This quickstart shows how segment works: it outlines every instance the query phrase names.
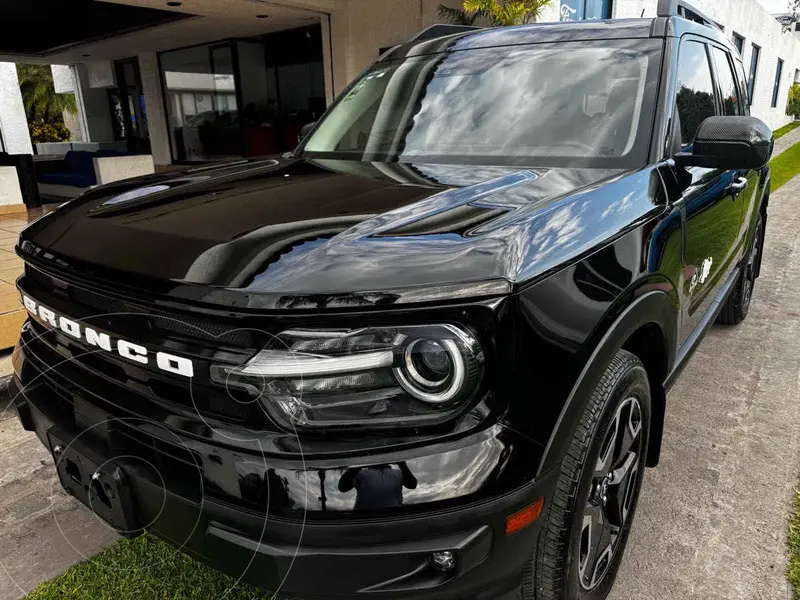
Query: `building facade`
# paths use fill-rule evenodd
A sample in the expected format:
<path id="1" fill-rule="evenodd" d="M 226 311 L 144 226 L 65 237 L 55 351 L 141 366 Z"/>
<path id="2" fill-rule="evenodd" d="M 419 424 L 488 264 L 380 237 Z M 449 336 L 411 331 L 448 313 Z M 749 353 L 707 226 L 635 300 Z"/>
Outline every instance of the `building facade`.
<path id="1" fill-rule="evenodd" d="M 82 138 L 88 142 L 120 142 L 130 150 L 151 152 L 156 165 L 263 155 L 293 148 L 302 125 L 317 119 L 332 99 L 385 49 L 406 40 L 421 29 L 440 21 L 436 10 L 441 3 L 456 8 L 461 0 L 72 0 L 73 11 L 84 11 L 89 22 L 98 24 L 50 49 L 45 39 L 37 49 L 23 48 L 27 40 L 0 42 L 1 80 L 13 83 L 13 61 L 53 63 L 57 91 L 74 91 L 80 108 L 78 124 Z M 789 85 L 800 77 L 800 38 L 785 30 L 756 0 L 693 0 L 692 4 L 715 21 L 740 49 L 750 82 L 752 112 L 775 129 L 791 120 L 784 112 Z M 542 21 L 655 17 L 657 0 L 554 0 L 545 12 Z M 3 84 L 0 96 L 0 131 L 10 152 L 31 152 L 26 130 L 20 126 L 21 100 Z M 100 16 L 107 22 L 127 25 L 102 29 Z M 40 3 L 53 5 L 52 0 L 27 0 L 26 7 Z"/>

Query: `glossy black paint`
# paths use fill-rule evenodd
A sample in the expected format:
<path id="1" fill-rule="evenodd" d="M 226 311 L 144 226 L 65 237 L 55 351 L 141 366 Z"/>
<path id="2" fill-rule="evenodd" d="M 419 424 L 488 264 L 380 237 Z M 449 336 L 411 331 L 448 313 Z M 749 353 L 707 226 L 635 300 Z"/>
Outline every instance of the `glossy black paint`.
<path id="1" fill-rule="evenodd" d="M 680 36 L 689 35 L 732 49 L 720 33 L 683 19 L 544 25 L 466 33 L 399 47 L 382 60 L 428 53 L 563 40 L 664 37 L 664 58 L 649 153 L 635 170 L 613 170 L 308 160 L 301 157 L 248 161 L 98 187 L 33 224 L 22 234 L 18 251 L 28 264 L 19 289 L 49 307 L 146 346 L 190 357 L 200 366 L 188 393 L 183 381 L 111 356 L 92 356 L 76 341 L 33 320 L 24 327 L 14 360 L 19 392 L 16 401 L 23 422 L 43 439 L 50 424 L 92 433 L 93 442 L 111 452 L 134 445 L 167 447 L 163 454 L 203 467 L 166 484 L 182 498 L 202 493 L 247 515 L 265 508 L 281 519 L 318 521 L 379 517 L 383 519 L 470 507 L 525 490 L 525 501 L 552 495 L 552 478 L 586 398 L 614 352 L 622 346 L 638 354 L 648 370 L 655 400 L 649 464 L 656 463 L 665 393 L 723 303 L 768 197 L 769 168 L 741 172 L 677 167 L 671 157 L 676 62 Z M 242 363 L 258 349 L 261 332 L 275 333 L 290 327 L 319 327 L 456 321 L 474 328 L 487 354 L 487 382 L 473 408 L 442 428 L 359 434 L 298 436 L 280 429 L 246 406 L 231 403 L 207 377 L 211 362 Z M 402 503 L 371 507 L 348 483 L 355 470 L 401 470 Z M 729 225 L 714 238 L 724 240 L 702 284 L 696 277 L 709 253 L 702 245 L 721 218 Z M 745 190 L 731 198 L 729 184 L 741 175 L 749 179 Z"/>
<path id="2" fill-rule="evenodd" d="M 100 280 L 125 282 L 154 291 L 174 286 L 169 295 L 220 305 L 247 308 L 323 308 L 332 300 L 345 305 L 425 302 L 455 296 L 481 296 L 512 291 L 569 258 L 576 248 L 586 250 L 599 241 L 596 235 L 625 226 L 653 210 L 652 203 L 641 204 L 631 197 L 632 190 L 648 189 L 650 174 L 594 169 L 549 169 L 429 164 L 386 164 L 343 161 L 287 159 L 249 162 L 242 166 L 164 180 L 123 184 L 93 191 L 47 215 L 26 230 L 21 250 L 35 257 L 44 249 L 59 261 L 60 266 Z M 618 207 L 599 207 L 590 194 L 593 189 L 606 196 L 630 198 Z M 601 229 L 571 220 L 595 219 L 601 215 L 611 227 Z"/>

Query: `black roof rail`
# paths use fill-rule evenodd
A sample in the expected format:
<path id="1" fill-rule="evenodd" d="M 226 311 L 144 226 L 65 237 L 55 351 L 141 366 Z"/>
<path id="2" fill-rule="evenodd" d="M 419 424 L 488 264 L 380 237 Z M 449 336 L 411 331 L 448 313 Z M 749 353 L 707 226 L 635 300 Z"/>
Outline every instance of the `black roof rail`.
<path id="1" fill-rule="evenodd" d="M 657 7 L 657 15 L 660 17 L 680 16 L 687 19 L 704 25 L 722 30 L 722 26 L 693 6 L 682 0 L 659 0 Z"/>
<path id="2" fill-rule="evenodd" d="M 434 24 L 422 30 L 409 39 L 406 43 L 424 41 L 444 36 L 482 29 L 482 27 L 461 25 L 439 24 Z"/>

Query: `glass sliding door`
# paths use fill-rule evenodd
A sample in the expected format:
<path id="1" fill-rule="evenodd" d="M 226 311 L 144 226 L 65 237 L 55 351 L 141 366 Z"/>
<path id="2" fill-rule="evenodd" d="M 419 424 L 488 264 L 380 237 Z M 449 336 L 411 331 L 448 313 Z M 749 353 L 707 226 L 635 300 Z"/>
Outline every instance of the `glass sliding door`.
<path id="1" fill-rule="evenodd" d="M 232 46 L 231 41 L 218 44 L 206 45 L 162 53 L 160 57 L 169 123 L 169 127 L 174 159 L 180 161 L 220 160 L 232 157 L 241 157 L 243 153 L 240 119 L 237 105 Z"/>
<path id="2" fill-rule="evenodd" d="M 282 149 L 279 118 L 279 108 L 277 91 L 276 68 L 267 64 L 264 40 L 238 40 L 237 47 L 240 79 L 239 83 L 242 106 L 242 122 L 244 130 L 245 155 L 251 157 L 277 153 Z"/>
<path id="3" fill-rule="evenodd" d="M 117 87 L 109 90 L 109 96 L 114 134 L 116 140 L 127 140 L 128 151 L 150 153 L 149 134 L 144 97 L 141 81 L 138 59 L 132 58 L 123 60 L 115 61 L 114 65 Z"/>
<path id="4" fill-rule="evenodd" d="M 275 154 L 296 148 L 298 134 L 304 125 L 320 118 L 326 107 L 322 52 L 322 31 L 319 25 L 281 31 L 253 38 L 227 41 L 164 52 L 159 55 L 173 160 L 180 162 L 206 161 Z M 125 107 L 120 105 L 119 112 L 124 113 Z"/>
<path id="5" fill-rule="evenodd" d="M 567 21 L 606 19 L 611 18 L 612 7 L 611 0 L 562 0 L 560 6 L 560 21 Z"/>
<path id="6" fill-rule="evenodd" d="M 303 126 L 320 118 L 326 107 L 322 53 L 322 38 L 320 25 L 306 27 L 273 33 L 264 37 L 268 63 L 274 65 L 276 71 L 281 132 L 281 150 L 288 150 L 294 148 L 298 142 L 297 138 Z"/>

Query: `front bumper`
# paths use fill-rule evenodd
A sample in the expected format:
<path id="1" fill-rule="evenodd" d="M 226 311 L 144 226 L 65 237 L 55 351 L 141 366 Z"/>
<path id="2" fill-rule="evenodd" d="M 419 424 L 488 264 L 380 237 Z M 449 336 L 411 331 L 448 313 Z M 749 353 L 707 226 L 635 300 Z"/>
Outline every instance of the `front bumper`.
<path id="1" fill-rule="evenodd" d="M 544 496 L 546 507 L 552 497 L 553 473 L 513 490 L 474 502 L 414 512 L 388 510 L 378 516 L 364 517 L 356 513 L 304 514 L 295 519 L 276 514 L 268 507 L 240 506 L 210 489 L 184 489 L 153 466 L 153 459 L 145 460 L 134 454 L 119 454 L 109 442 L 114 416 L 88 401 L 76 398 L 67 406 L 62 395 L 71 392 L 57 387 L 18 350 L 15 360 L 16 375 L 10 389 L 19 418 L 25 428 L 34 432 L 52 452 L 57 444 L 56 462 L 64 447 L 84 458 L 91 469 L 103 464 L 106 474 L 116 469 L 125 475 L 121 486 L 129 491 L 128 519 L 137 525 L 130 530 L 145 529 L 193 556 L 236 578 L 274 592 L 308 598 L 469 598 L 482 599 L 515 598 L 523 566 L 535 551 L 539 528 L 539 521 L 511 535 L 505 535 L 506 518 Z M 433 552 L 448 550 L 456 554 L 456 568 L 445 573 L 434 569 L 430 559 Z M 192 451 L 206 458 L 231 453 L 222 446 L 200 451 L 197 440 L 191 440 Z M 90 504 L 88 489 L 78 486 L 71 492 L 86 504 Z M 94 509 L 103 519 L 114 520 L 113 514 Z M 220 458 L 218 467 L 232 463 L 226 458 Z M 153 442 L 155 454 L 161 451 L 158 442 Z M 83 426 L 91 412 L 91 427 Z"/>

